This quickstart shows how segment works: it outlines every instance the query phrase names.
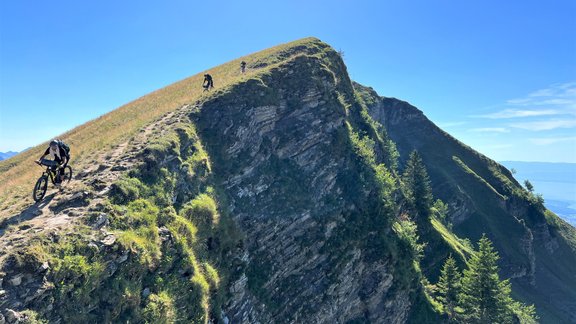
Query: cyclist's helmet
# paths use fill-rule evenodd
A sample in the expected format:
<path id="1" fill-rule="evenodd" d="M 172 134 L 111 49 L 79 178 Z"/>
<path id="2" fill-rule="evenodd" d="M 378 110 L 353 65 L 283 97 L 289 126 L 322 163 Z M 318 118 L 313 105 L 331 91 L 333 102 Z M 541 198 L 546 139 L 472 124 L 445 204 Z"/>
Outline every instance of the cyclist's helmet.
<path id="1" fill-rule="evenodd" d="M 50 143 L 50 146 L 58 146 L 59 144 L 60 143 L 56 140 L 52 140 Z"/>

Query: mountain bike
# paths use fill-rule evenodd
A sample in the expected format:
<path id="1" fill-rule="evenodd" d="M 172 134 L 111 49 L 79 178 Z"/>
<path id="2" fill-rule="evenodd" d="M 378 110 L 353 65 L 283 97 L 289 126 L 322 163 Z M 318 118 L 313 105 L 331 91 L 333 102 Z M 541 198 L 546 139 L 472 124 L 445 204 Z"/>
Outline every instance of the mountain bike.
<path id="1" fill-rule="evenodd" d="M 66 166 L 61 172 L 61 182 L 56 184 L 57 170 L 58 163 L 51 160 L 46 160 L 44 159 L 40 161 L 35 162 L 42 167 L 46 166 L 46 170 L 44 171 L 42 175 L 37 181 L 34 187 L 33 194 L 33 198 L 35 202 L 41 201 L 44 197 L 47 191 L 48 183 L 48 179 L 52 182 L 54 186 L 63 185 L 67 183 L 71 180 L 72 176 L 72 169 L 70 166 Z"/>

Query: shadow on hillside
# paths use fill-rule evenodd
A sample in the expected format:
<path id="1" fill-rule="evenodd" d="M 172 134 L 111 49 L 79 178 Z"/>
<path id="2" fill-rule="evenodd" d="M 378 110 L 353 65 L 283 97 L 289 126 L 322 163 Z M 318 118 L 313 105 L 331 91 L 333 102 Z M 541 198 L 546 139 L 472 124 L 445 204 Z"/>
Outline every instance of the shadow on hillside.
<path id="1" fill-rule="evenodd" d="M 51 193 L 53 194 L 48 195 L 40 202 L 32 205 L 20 213 L 9 217 L 5 219 L 0 222 L 0 237 L 4 235 L 6 228 L 11 225 L 18 224 L 22 222 L 30 220 L 42 214 L 41 209 L 48 205 L 52 200 L 55 197 L 56 193 Z"/>

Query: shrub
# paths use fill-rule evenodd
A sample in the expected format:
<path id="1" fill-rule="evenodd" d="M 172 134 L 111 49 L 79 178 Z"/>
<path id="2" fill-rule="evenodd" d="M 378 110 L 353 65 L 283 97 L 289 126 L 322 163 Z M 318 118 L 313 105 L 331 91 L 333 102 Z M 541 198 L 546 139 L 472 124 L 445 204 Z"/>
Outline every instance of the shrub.
<path id="1" fill-rule="evenodd" d="M 111 186 L 110 195 L 110 199 L 114 204 L 124 205 L 139 198 L 141 194 L 141 190 L 143 186 L 139 180 L 135 178 L 124 178 L 119 180 Z"/>
<path id="2" fill-rule="evenodd" d="M 193 222 L 200 227 L 212 228 L 219 223 L 219 216 L 216 203 L 210 195 L 204 194 L 200 194 L 187 205 L 183 209 L 182 213 L 185 217 Z"/>
<path id="3" fill-rule="evenodd" d="M 203 263 L 203 264 L 207 277 L 208 280 L 212 287 L 217 288 L 219 287 L 220 279 L 219 275 L 216 269 L 206 262 Z"/>
<path id="4" fill-rule="evenodd" d="M 159 211 L 157 222 L 158 222 L 158 226 L 165 226 L 175 221 L 177 215 L 175 208 L 171 206 L 163 208 L 160 213 Z"/>
<path id="5" fill-rule="evenodd" d="M 49 322 L 45 320 L 38 317 L 40 316 L 34 311 L 32 310 L 26 310 L 21 312 L 21 315 L 23 315 L 23 318 L 18 321 L 18 323 L 27 324 L 44 324 Z"/>
<path id="6" fill-rule="evenodd" d="M 432 207 L 434 215 L 441 221 L 445 224 L 447 224 L 446 219 L 447 214 L 448 216 L 448 205 L 443 202 L 442 200 L 438 199 L 437 198 Z"/>
<path id="7" fill-rule="evenodd" d="M 176 310 L 172 299 L 166 292 L 162 292 L 158 294 L 151 294 L 148 298 L 147 303 L 143 311 L 143 318 L 146 323 L 171 323 L 175 322 L 176 318 Z"/>
<path id="8" fill-rule="evenodd" d="M 394 223 L 392 227 L 400 239 L 406 243 L 410 248 L 414 257 L 419 260 L 423 257 L 423 253 L 425 244 L 418 243 L 419 237 L 417 234 L 417 224 L 409 220 L 401 220 Z"/>

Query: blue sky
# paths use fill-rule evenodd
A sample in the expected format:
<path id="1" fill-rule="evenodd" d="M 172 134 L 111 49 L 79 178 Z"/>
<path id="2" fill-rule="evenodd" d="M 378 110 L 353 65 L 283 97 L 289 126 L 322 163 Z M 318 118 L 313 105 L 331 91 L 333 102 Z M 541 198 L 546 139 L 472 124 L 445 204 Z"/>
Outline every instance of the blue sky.
<path id="1" fill-rule="evenodd" d="M 421 109 L 433 121 L 460 140 L 496 160 L 576 162 L 576 0 L 474 1 L 319 1 L 162 1 L 0 1 L 0 151 L 19 150 L 38 144 L 154 90 L 240 56 L 303 37 L 315 36 L 343 51 L 350 75 L 356 81 L 371 86 L 382 95 L 406 100 Z"/>

